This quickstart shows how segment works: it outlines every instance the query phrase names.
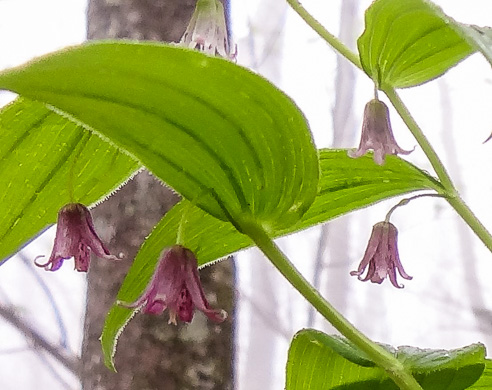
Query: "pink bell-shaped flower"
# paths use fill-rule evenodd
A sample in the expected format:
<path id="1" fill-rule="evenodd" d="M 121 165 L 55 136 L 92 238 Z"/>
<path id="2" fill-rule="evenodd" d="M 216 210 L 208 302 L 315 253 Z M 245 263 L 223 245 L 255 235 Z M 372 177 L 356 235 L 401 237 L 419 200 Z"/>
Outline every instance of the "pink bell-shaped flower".
<path id="1" fill-rule="evenodd" d="M 397 238 L 398 232 L 395 226 L 389 222 L 383 221 L 374 225 L 364 256 L 357 270 L 349 273 L 353 276 L 358 276 L 359 280 L 364 281 L 370 280 L 373 283 L 381 284 L 387 275 L 394 287 L 403 288 L 403 285 L 398 284 L 396 270 L 405 279 L 409 280 L 413 279 L 404 270 L 399 257 L 397 245 Z M 362 277 L 362 275 L 368 266 L 366 277 Z"/>
<path id="2" fill-rule="evenodd" d="M 143 313 L 159 315 L 168 308 L 169 314 L 169 323 L 176 324 L 176 318 L 184 322 L 191 322 L 195 308 L 203 312 L 208 318 L 217 323 L 224 321 L 228 314 L 223 310 L 217 310 L 211 309 L 205 297 L 199 277 L 196 258 L 192 251 L 180 245 L 175 245 L 164 250 L 158 263 L 153 276 L 143 294 L 134 303 L 117 302 L 122 306 L 129 308 L 136 308 L 143 307 Z"/>
<path id="3" fill-rule="evenodd" d="M 390 154 L 394 155 L 398 154 L 402 154 L 406 155 L 412 152 L 413 150 L 408 151 L 401 148 L 397 144 L 393 134 L 389 116 L 389 110 L 385 103 L 377 99 L 373 99 L 365 105 L 361 138 L 358 150 L 352 150 L 348 152 L 349 157 L 356 158 L 360 157 L 366 154 L 369 149 L 374 150 L 374 160 L 378 165 L 383 165 L 385 160 L 385 155 Z"/>
<path id="4" fill-rule="evenodd" d="M 87 207 L 79 203 L 70 203 L 61 208 L 58 214 L 57 227 L 53 250 L 49 259 L 46 263 L 42 264 L 37 263 L 36 260 L 42 256 L 36 257 L 35 264 L 40 267 L 44 267 L 48 271 L 57 271 L 62 265 L 64 260 L 74 257 L 75 265 L 75 269 L 80 272 L 87 272 L 89 267 L 91 250 L 96 256 L 110 260 L 119 260 L 119 258 L 111 254 L 97 235 L 90 212 Z"/>

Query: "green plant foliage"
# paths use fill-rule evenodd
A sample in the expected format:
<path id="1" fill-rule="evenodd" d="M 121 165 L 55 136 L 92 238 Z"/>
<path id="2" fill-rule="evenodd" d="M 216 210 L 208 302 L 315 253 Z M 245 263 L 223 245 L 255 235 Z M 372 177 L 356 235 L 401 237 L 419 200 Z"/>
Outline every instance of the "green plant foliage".
<path id="1" fill-rule="evenodd" d="M 488 27 L 480 27 L 471 25 L 461 24 L 456 24 L 460 29 L 462 34 L 469 42 L 473 46 L 484 55 L 488 62 L 492 65 L 492 28 Z"/>
<path id="2" fill-rule="evenodd" d="M 259 223 L 267 230 L 289 226 L 298 221 L 314 200 L 318 184 L 318 159 L 305 118 L 290 99 L 265 79 L 228 61 L 178 47 L 156 43 L 93 42 L 43 57 L 27 65 L 0 73 L 0 87 L 52 105 L 106 137 L 140 161 L 158 177 L 201 208 L 220 219 L 233 222 L 239 230 L 242 224 Z"/>
<path id="3" fill-rule="evenodd" d="M 442 192 L 441 185 L 424 172 L 395 156 L 388 156 L 385 165 L 381 166 L 374 163 L 371 156 L 365 156 L 358 159 L 348 158 L 346 150 L 327 150 L 320 150 L 320 162 L 321 172 L 319 193 L 312 206 L 298 223 L 287 229 L 280 229 L 273 232 L 272 236 L 280 236 L 310 227 L 356 209 L 364 207 L 386 198 L 417 190 L 428 189 Z M 182 219 L 186 221 L 184 227 L 184 244 L 195 252 L 201 265 L 207 264 L 252 245 L 251 239 L 237 231 L 232 224 L 221 221 L 188 203 L 181 202 L 166 214 L 142 246 L 133 263 L 119 292 L 118 299 L 130 302 L 140 295 L 149 281 L 157 262 L 159 255 L 164 248 L 173 245 Z M 103 349 L 108 367 L 113 367 L 113 358 L 116 338 L 132 315 L 132 311 L 121 307 L 113 306 L 107 318 L 102 337 Z"/>
<path id="4" fill-rule="evenodd" d="M 440 8 L 425 0 L 377 0 L 366 10 L 365 19 L 365 30 L 358 40 L 358 48 L 362 66 L 364 70 L 374 81 L 380 89 L 409 87 L 418 85 L 438 77 L 472 53 L 474 49 L 462 35 L 456 22 L 444 14 Z"/>
<path id="5" fill-rule="evenodd" d="M 3 261 L 18 250 L 32 237 L 40 231 L 56 221 L 58 210 L 67 203 L 74 201 L 91 205 L 113 190 L 133 173 L 138 167 L 137 162 L 97 136 L 71 121 L 57 114 L 42 104 L 23 99 L 19 99 L 0 111 L 0 194 L 0 260 Z"/>
<path id="6" fill-rule="evenodd" d="M 488 390 L 492 389 L 492 360 L 488 359 L 486 359 L 485 364 L 485 369 L 481 376 L 479 380 L 472 385 L 469 389 L 478 390 Z"/>
<path id="7" fill-rule="evenodd" d="M 469 42 L 472 45 L 480 52 L 482 53 L 491 66 L 492 64 L 492 28 L 488 27 L 480 27 L 471 25 L 459 24 L 459 26 L 463 35 Z M 492 138 L 492 134 L 487 138 L 486 142 Z"/>
<path id="8" fill-rule="evenodd" d="M 368 389 L 373 390 L 397 390 L 398 388 L 379 367 L 371 367 L 365 354 L 358 350 L 348 342 L 337 336 L 330 336 L 318 331 L 310 329 L 305 329 L 297 333 L 292 341 L 289 351 L 286 376 L 286 390 L 315 390 L 319 389 L 356 390 Z M 484 371 L 485 363 L 485 347 L 480 344 L 474 344 L 463 348 L 449 351 L 441 350 L 426 350 L 410 347 L 388 348 L 413 374 L 424 390 L 459 390 L 468 388 L 479 379 Z"/>

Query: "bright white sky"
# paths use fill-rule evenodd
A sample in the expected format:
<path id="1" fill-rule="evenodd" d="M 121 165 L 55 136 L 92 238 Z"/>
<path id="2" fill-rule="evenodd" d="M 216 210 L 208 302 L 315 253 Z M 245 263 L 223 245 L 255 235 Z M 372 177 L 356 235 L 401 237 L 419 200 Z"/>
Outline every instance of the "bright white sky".
<path id="1" fill-rule="evenodd" d="M 32 261 L 37 255 L 50 253 L 55 229 L 51 229 L 40 243 L 32 245 L 24 251 L 30 268 L 19 258 L 12 258 L 0 268 L 0 301 L 4 304 L 14 305 L 27 321 L 42 332 L 46 338 L 54 343 L 66 342 L 67 350 L 78 354 L 83 334 L 83 316 L 85 308 L 85 276 L 73 271 L 72 267 L 67 266 L 54 273 L 49 273 L 31 265 Z M 2 0 L 0 4 L 0 69 L 20 64 L 36 56 L 81 42 L 85 39 L 86 24 L 85 15 L 86 2 L 82 0 Z M 46 354 L 33 352 L 26 340 L 9 325 L 0 320 L 0 389 L 5 390 L 22 390 L 43 389 L 60 390 L 79 389 L 78 381 L 50 358 Z M 4 104 L 12 98 L 13 94 L 0 92 L 0 105 Z M 51 291 L 53 303 L 50 303 L 46 287 Z M 39 282 L 38 278 L 42 279 L 44 286 Z M 57 318 L 57 309 L 61 318 Z"/>
<path id="2" fill-rule="evenodd" d="M 396 291 L 388 284 L 380 286 L 358 283 L 353 277 L 350 281 L 351 295 L 357 301 L 347 315 L 380 341 L 395 344 L 407 344 L 438 348 L 456 347 L 484 339 L 468 309 L 463 268 L 463 253 L 458 253 L 456 215 L 444 203 L 433 200 L 422 200 L 396 212 L 394 220 L 400 230 L 400 253 L 407 272 L 415 278 L 402 291 Z M 474 211 L 482 217 L 486 226 L 492 227 L 492 210 L 489 205 L 492 185 L 488 171 L 492 161 L 492 141 L 482 146 L 482 141 L 492 132 L 492 119 L 489 106 L 492 99 L 492 72 L 489 65 L 476 54 L 438 81 L 400 93 L 417 120 L 450 167 L 452 175 L 459 179 L 461 191 Z M 321 147 L 328 145 L 331 137 L 331 110 L 333 103 L 335 54 L 289 10 L 282 20 L 286 38 L 278 54 L 282 59 L 281 73 L 278 78 L 280 87 L 294 98 L 310 121 L 317 143 Z M 85 0 L 2 0 L 0 4 L 0 68 L 17 65 L 37 55 L 83 41 L 85 34 Z M 22 349 L 29 347 L 9 326 L 0 322 L 0 388 L 7 390 L 40 388 L 67 389 L 67 385 L 56 380 L 39 357 Z M 54 342 L 61 338 L 51 306 L 43 306 L 46 297 L 21 260 L 13 259 L 0 268 L 0 300 L 17 306 L 33 324 L 39 325 Z M 67 267 L 55 273 L 37 272 L 53 290 L 70 332 L 69 349 L 77 351 L 82 335 L 81 324 L 84 300 L 84 278 Z M 392 201 L 355 214 L 356 222 L 352 227 L 353 237 L 361 237 L 347 253 L 340 254 L 340 261 L 348 262 L 353 270 L 360 260 L 372 225 L 383 218 Z M 436 0 L 449 15 L 460 21 L 481 25 L 492 25 L 492 3 L 488 0 Z M 247 61 L 242 47 L 248 39 L 250 22 L 257 18 L 259 6 L 266 9 L 271 0 L 233 0 L 233 26 L 241 61 Z M 467 255 L 478 258 L 478 273 L 484 277 L 479 283 L 491 310 L 492 290 L 488 279 L 492 272 L 492 256 L 475 237 L 469 235 L 470 243 Z M 302 3 L 334 33 L 338 33 L 340 1 L 307 0 Z M 288 244 L 289 253 L 302 271 L 309 275 L 309 263 L 306 259 L 312 257 L 312 241 L 317 238 L 317 230 L 311 230 Z M 363 75 L 358 74 L 356 104 L 360 109 L 360 117 L 365 102 L 371 98 L 372 85 Z M 410 148 L 416 143 L 393 113 L 393 125 L 398 141 L 403 148 Z M 385 323 L 375 327 L 370 324 L 382 318 L 359 318 L 360 312 L 370 305 L 377 306 L 376 313 L 383 313 Z M 276 341 L 279 355 L 278 382 L 281 389 L 286 341 Z M 420 166 L 430 170 L 422 153 L 417 149 L 408 159 Z M 297 296 L 297 301 L 286 298 L 293 312 L 306 313 L 306 307 Z M 444 152 L 444 143 L 452 135 L 456 148 L 456 157 Z M 27 256 L 31 259 L 41 253 L 49 253 L 49 246 L 28 250 Z M 442 96 L 448 96 L 452 109 L 445 113 L 440 110 Z M 292 327 L 298 329 L 306 323 L 300 314 Z M 63 380 L 75 389 L 73 378 L 62 373 Z M 437 326 L 442 326 L 443 315 L 448 326 L 436 333 Z M 452 118 L 452 128 L 442 126 L 448 118 Z M 370 1 L 360 0 L 360 8 L 367 7 Z M 0 104 L 8 99 L 5 93 L 0 93 Z M 261 28 L 251 32 L 261 39 Z M 287 288 L 280 283 L 275 289 Z M 345 271 L 340 277 L 350 278 Z M 12 353 L 17 347 L 21 352 Z"/>

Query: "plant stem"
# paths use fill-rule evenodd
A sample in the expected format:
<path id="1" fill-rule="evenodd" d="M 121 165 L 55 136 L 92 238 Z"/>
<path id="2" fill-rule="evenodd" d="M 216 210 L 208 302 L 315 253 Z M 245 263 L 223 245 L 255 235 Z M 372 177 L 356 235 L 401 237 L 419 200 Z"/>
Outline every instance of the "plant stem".
<path id="1" fill-rule="evenodd" d="M 392 380 L 402 389 L 409 390 L 423 390 L 415 379 L 393 355 L 366 337 L 345 318 L 327 301 L 318 292 L 298 271 L 262 228 L 255 224 L 243 225 L 243 232 L 249 236 L 294 288 L 298 290 L 317 310 L 324 317 L 343 335 L 373 360 L 375 364 L 384 369 Z"/>
<path id="2" fill-rule="evenodd" d="M 480 239 L 487 248 L 492 252 L 492 237 L 490 233 L 477 217 L 475 215 L 459 195 L 452 197 L 447 197 L 446 199 L 449 203 Z"/>
<path id="3" fill-rule="evenodd" d="M 286 0 L 293 10 L 322 38 L 331 46 L 343 56 L 353 64 L 360 69 L 362 68 L 358 55 L 352 51 L 326 29 L 301 5 L 299 1 L 295 0 Z"/>
<path id="4" fill-rule="evenodd" d="M 395 108 L 411 132 L 426 155 L 437 175 L 445 191 L 445 197 L 448 202 L 477 235 L 488 249 L 492 252 L 492 237 L 490 233 L 469 208 L 464 201 L 459 195 L 453 183 L 442 162 L 416 122 L 394 89 L 389 89 L 384 91 Z"/>
<path id="5" fill-rule="evenodd" d="M 410 113 L 394 89 L 388 89 L 384 91 L 387 96 L 407 126 L 419 145 L 422 149 L 427 157 L 438 177 L 441 183 L 450 197 L 457 195 L 456 190 L 451 180 L 451 179 L 439 157 Z"/>

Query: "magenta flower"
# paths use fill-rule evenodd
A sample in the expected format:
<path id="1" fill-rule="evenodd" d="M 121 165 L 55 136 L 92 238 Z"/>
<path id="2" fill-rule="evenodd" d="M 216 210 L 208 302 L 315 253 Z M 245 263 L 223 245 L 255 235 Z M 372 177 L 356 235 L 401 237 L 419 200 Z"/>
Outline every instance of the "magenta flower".
<path id="1" fill-rule="evenodd" d="M 236 58 L 236 50 L 232 51 L 228 38 L 226 25 L 223 4 L 218 0 L 198 0 L 196 7 L 189 24 L 178 45 L 202 51 L 213 56 L 218 56 L 232 60 Z"/>
<path id="2" fill-rule="evenodd" d="M 58 214 L 57 229 L 53 249 L 48 262 L 41 264 L 36 262 L 37 259 L 45 256 L 38 256 L 35 260 L 35 264 L 40 267 L 44 267 L 46 271 L 57 271 L 62 265 L 64 260 L 74 257 L 75 263 L 75 269 L 80 272 L 87 272 L 90 261 L 90 251 L 92 250 L 96 256 L 110 260 L 119 260 L 118 257 L 111 255 L 96 233 L 90 212 L 84 205 L 77 203 L 70 203 L 61 208 Z"/>
<path id="3" fill-rule="evenodd" d="M 397 238 L 398 232 L 396 228 L 392 223 L 383 221 L 374 225 L 372 232 L 366 251 L 357 271 L 349 272 L 353 276 L 358 276 L 359 280 L 364 281 L 370 280 L 373 283 L 381 284 L 387 275 L 394 287 L 403 288 L 403 285 L 398 284 L 397 280 L 396 269 L 404 279 L 410 280 L 413 278 L 406 273 L 400 261 L 397 246 Z M 361 277 L 367 266 L 368 268 L 366 276 Z"/>
<path id="4" fill-rule="evenodd" d="M 158 263 L 153 276 L 143 294 L 134 303 L 117 302 L 122 306 L 129 308 L 138 308 L 143 306 L 143 313 L 159 315 L 167 308 L 169 312 L 169 323 L 176 324 L 176 316 L 183 322 L 191 322 L 195 308 L 201 311 L 212 321 L 219 323 L 225 320 L 228 314 L 224 311 L 211 309 L 205 297 L 198 274 L 197 259 L 191 250 L 179 245 L 175 245 L 164 250 Z"/>
<path id="5" fill-rule="evenodd" d="M 373 99 L 365 105 L 360 145 L 357 150 L 352 150 L 348 152 L 349 157 L 356 158 L 366 154 L 369 149 L 374 149 L 374 161 L 380 165 L 384 164 L 386 154 L 410 154 L 413 150 L 407 151 L 399 147 L 395 139 L 393 134 L 389 117 L 389 110 L 385 103 L 377 99 Z"/>

